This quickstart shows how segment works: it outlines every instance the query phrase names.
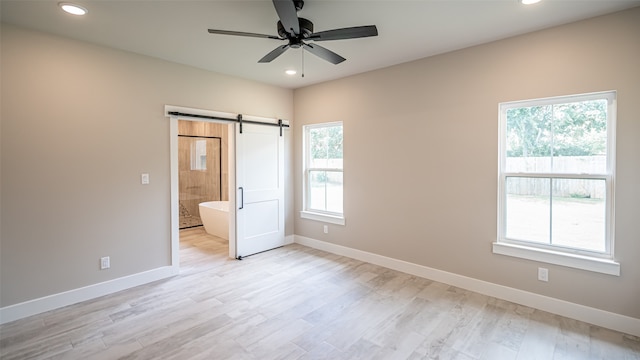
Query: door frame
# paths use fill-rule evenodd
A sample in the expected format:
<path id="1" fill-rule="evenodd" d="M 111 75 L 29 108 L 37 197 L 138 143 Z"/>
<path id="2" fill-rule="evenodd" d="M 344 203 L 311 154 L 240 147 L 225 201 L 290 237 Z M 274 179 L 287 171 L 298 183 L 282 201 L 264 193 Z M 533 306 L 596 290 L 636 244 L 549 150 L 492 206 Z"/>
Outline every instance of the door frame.
<path id="1" fill-rule="evenodd" d="M 169 118 L 170 132 L 170 210 L 171 218 L 170 222 L 171 246 L 171 266 L 176 274 L 179 270 L 179 216 L 178 157 L 178 120 L 182 120 L 228 124 L 228 176 L 229 192 L 229 258 L 236 258 L 236 190 L 236 131 L 237 123 L 196 117 L 170 115 L 169 112 L 174 112 L 222 118 L 236 119 L 239 114 L 202 109 L 170 105 L 165 105 L 164 111 L 165 116 Z M 242 114 L 243 119 L 278 125 L 278 119 Z M 283 124 L 289 125 L 289 121 L 283 121 Z"/>

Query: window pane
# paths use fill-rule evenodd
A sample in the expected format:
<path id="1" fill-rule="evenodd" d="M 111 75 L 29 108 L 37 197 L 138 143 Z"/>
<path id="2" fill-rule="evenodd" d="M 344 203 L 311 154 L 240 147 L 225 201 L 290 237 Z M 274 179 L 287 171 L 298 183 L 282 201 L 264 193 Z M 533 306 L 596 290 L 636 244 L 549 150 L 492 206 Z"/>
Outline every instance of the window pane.
<path id="1" fill-rule="evenodd" d="M 553 110 L 553 172 L 564 173 L 604 173 L 606 169 L 607 141 L 607 100 L 595 100 L 554 105 Z"/>
<path id="2" fill-rule="evenodd" d="M 553 179 L 552 215 L 552 244 L 557 245 L 601 252 L 605 251 L 605 203 L 606 189 L 605 180 L 581 179 Z"/>
<path id="3" fill-rule="evenodd" d="M 207 138 L 202 140 L 196 140 L 191 143 L 191 170 L 207 170 Z"/>
<path id="4" fill-rule="evenodd" d="M 508 109 L 506 113 L 507 118 L 506 129 L 506 172 L 550 172 L 551 168 L 551 149 L 552 135 L 551 131 L 552 117 L 552 106 L 534 106 L 532 107 L 527 107 Z"/>
<path id="5" fill-rule="evenodd" d="M 527 107 L 508 109 L 506 113 L 506 172 L 512 172 L 600 173 L 605 173 L 606 169 L 607 143 L 607 100 L 601 99 L 552 105 Z"/>
<path id="6" fill-rule="evenodd" d="M 334 126 L 328 126 L 313 128 L 309 129 L 309 148 L 310 168 L 342 168 L 343 151 L 343 134 L 341 124 Z"/>
<path id="7" fill-rule="evenodd" d="M 510 239 L 531 241 L 541 243 L 550 244 L 550 179 L 540 178 L 512 177 L 508 177 L 505 184 L 506 190 L 506 209 L 505 213 L 506 221 L 506 237 Z"/>
<path id="8" fill-rule="evenodd" d="M 343 213 L 343 176 L 342 172 L 324 171 L 310 171 L 309 188 L 309 209 L 339 213 Z"/>

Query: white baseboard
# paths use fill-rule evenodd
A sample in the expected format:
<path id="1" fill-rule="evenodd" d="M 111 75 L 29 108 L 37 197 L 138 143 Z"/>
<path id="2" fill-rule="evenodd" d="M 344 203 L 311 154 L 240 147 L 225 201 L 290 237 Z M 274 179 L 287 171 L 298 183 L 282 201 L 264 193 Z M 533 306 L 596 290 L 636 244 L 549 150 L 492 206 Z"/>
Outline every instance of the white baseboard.
<path id="1" fill-rule="evenodd" d="M 428 267 L 371 253 L 330 243 L 302 236 L 295 235 L 295 242 L 299 244 L 395 270 L 436 281 L 497 298 L 505 300 L 592 324 L 636 336 L 640 336 L 640 319 L 630 317 L 578 304 L 496 284 Z"/>
<path id="2" fill-rule="evenodd" d="M 144 284 L 174 276 L 178 274 L 178 267 L 171 266 L 167 266 L 119 278 L 56 294 L 0 308 L 0 324 L 6 323 L 23 318 L 59 308 L 95 298 Z"/>
<path id="3" fill-rule="evenodd" d="M 293 244 L 295 241 L 295 235 L 289 235 L 285 236 L 285 245 Z"/>

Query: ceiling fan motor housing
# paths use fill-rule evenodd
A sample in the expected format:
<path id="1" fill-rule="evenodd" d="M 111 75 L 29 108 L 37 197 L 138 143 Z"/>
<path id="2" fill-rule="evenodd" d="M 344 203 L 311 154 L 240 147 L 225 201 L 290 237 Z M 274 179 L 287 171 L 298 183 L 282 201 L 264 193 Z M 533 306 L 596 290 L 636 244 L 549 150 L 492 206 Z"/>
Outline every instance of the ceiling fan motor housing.
<path id="1" fill-rule="evenodd" d="M 280 37 L 292 40 L 293 39 L 298 38 L 298 40 L 302 40 L 308 38 L 313 32 L 314 27 L 312 22 L 307 19 L 303 18 L 298 18 L 298 21 L 300 29 L 300 34 L 296 35 L 287 31 L 284 27 L 281 21 L 278 21 L 277 24 L 278 33 Z"/>

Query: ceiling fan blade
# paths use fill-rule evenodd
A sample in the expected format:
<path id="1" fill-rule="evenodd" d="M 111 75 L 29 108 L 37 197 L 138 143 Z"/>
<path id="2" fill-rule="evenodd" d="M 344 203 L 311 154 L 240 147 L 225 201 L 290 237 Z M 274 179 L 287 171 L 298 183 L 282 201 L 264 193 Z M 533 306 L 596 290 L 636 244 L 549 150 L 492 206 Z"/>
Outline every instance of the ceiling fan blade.
<path id="1" fill-rule="evenodd" d="M 320 41 L 333 40 L 337 40 L 357 38 L 369 37 L 378 35 L 377 27 L 374 25 L 370 25 L 366 26 L 359 26 L 355 27 L 343 28 L 331 30 L 314 33 L 308 37 L 308 40 Z"/>
<path id="2" fill-rule="evenodd" d="M 284 27 L 288 33 L 292 33 L 296 35 L 300 34 L 300 30 L 298 18 L 296 8 L 293 0 L 273 0 L 273 3 L 279 18 Z"/>
<path id="3" fill-rule="evenodd" d="M 266 55 L 257 62 L 262 63 L 266 63 L 270 62 L 285 52 L 290 47 L 289 44 L 287 44 L 278 47 Z"/>
<path id="4" fill-rule="evenodd" d="M 330 50 L 316 44 L 307 44 L 303 44 L 304 48 L 313 54 L 325 60 L 334 64 L 338 64 L 346 60 L 346 59 Z"/>
<path id="5" fill-rule="evenodd" d="M 284 39 L 277 36 L 271 35 L 262 34 L 245 32 L 233 31 L 224 30 L 208 29 L 208 32 L 212 34 L 232 35 L 236 36 L 255 37 L 260 38 L 264 38 L 280 40 L 284 40 Z"/>

